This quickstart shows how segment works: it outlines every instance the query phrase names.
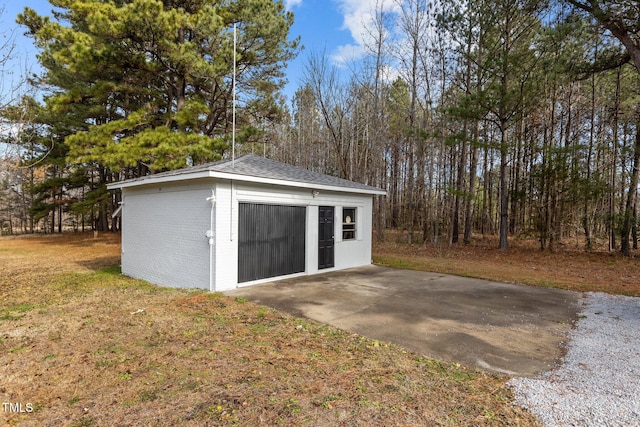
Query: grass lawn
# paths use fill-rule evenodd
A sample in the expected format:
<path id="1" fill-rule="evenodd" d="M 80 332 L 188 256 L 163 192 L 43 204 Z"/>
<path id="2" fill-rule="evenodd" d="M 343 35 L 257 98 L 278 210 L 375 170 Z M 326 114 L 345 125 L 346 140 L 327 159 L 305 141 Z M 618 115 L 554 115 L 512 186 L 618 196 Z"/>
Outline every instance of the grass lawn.
<path id="1" fill-rule="evenodd" d="M 0 399 L 7 404 L 0 411 L 5 424 L 44 426 L 164 425 L 319 425 L 371 426 L 490 425 L 536 426 L 541 424 L 524 410 L 514 405 L 505 383 L 508 378 L 484 373 L 456 364 L 448 364 L 414 354 L 387 343 L 379 342 L 217 293 L 162 288 L 119 275 L 119 246 L 118 235 L 73 234 L 57 236 L 0 237 Z M 427 259 L 427 249 L 389 243 L 376 247 L 376 259 L 379 263 L 515 281 L 522 281 L 504 271 L 515 269 L 532 276 L 524 282 L 574 288 L 560 276 L 535 273 L 551 267 L 539 260 L 498 253 L 489 254 L 486 263 L 478 252 L 489 251 L 462 246 L 474 263 L 450 262 L 457 254 L 443 250 Z M 637 269 L 639 260 L 623 260 L 605 258 L 617 269 L 630 263 Z M 618 290 L 631 294 L 638 291 L 625 286 Z M 518 267 L 498 268 L 501 263 Z"/>
<path id="2" fill-rule="evenodd" d="M 436 272 L 508 282 L 565 289 L 582 292 L 591 291 L 632 296 L 640 296 L 640 253 L 636 252 L 635 257 L 626 258 L 617 252 L 609 252 L 602 248 L 588 252 L 574 245 L 564 245 L 561 250 L 553 252 L 538 250 L 537 241 L 529 240 L 510 239 L 510 248 L 505 251 L 498 250 L 498 238 L 476 239 L 469 245 L 459 244 L 449 246 L 445 244 L 437 245 L 405 244 L 403 236 L 397 233 L 387 233 L 386 242 L 375 242 L 373 252 L 374 263 L 393 267 Z"/>

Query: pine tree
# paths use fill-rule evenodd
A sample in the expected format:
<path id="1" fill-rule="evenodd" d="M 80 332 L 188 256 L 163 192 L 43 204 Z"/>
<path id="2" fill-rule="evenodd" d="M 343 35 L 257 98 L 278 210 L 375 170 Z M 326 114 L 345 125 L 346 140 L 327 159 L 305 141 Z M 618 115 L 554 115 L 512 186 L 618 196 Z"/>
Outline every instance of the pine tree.
<path id="1" fill-rule="evenodd" d="M 63 11 L 54 13 L 54 20 L 40 16 L 27 7 L 17 20 L 26 27 L 40 49 L 39 60 L 46 71 L 40 80 L 51 87 L 52 95 L 46 99 L 47 109 L 60 115 L 75 114 L 83 118 L 84 126 L 67 136 L 65 141 L 69 148 L 69 159 L 76 163 L 88 164 L 93 162 L 113 171 L 124 171 L 128 177 L 200 163 L 219 158 L 227 147 L 226 137 L 229 124 L 233 47 L 232 26 L 238 24 L 238 87 L 246 104 L 257 98 L 273 96 L 282 84 L 282 65 L 297 52 L 298 41 L 286 40 L 293 18 L 280 1 L 258 0 L 241 0 L 236 2 L 136 0 L 116 3 L 97 0 L 52 0 L 52 4 Z"/>
<path id="2" fill-rule="evenodd" d="M 499 199 L 499 214 L 500 248 L 505 250 L 508 246 L 509 186 L 509 172 L 510 152 L 514 141 L 510 131 L 537 100 L 535 93 L 536 80 L 533 73 L 537 68 L 539 56 L 533 49 L 535 44 L 534 37 L 540 29 L 540 22 L 536 15 L 539 11 L 540 3 L 534 0 L 510 1 L 490 2 L 494 12 L 490 21 L 482 22 L 488 30 L 482 39 L 484 46 L 483 64 L 479 64 L 486 79 L 479 92 L 473 95 L 477 103 L 487 111 L 486 119 L 496 126 L 499 134 L 496 146 L 500 158 Z"/>

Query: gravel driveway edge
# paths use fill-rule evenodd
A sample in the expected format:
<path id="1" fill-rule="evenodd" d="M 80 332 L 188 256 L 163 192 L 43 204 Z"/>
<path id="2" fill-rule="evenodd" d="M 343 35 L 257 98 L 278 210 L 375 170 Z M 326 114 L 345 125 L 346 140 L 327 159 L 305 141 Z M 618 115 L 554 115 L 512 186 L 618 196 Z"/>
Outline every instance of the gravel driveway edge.
<path id="1" fill-rule="evenodd" d="M 568 337 L 567 353 L 559 367 L 531 378 L 517 378 L 510 380 L 508 384 L 513 390 L 517 403 L 539 418 L 546 427 L 565 426 L 640 426 L 640 298 L 587 292 L 576 328 L 571 330 Z"/>

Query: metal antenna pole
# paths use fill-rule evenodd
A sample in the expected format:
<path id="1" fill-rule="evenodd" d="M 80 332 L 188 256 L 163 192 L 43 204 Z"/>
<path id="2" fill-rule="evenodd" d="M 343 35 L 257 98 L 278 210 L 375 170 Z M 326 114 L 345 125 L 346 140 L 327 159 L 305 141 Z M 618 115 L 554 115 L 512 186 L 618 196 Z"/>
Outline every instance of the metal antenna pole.
<path id="1" fill-rule="evenodd" d="M 235 137 L 236 115 L 236 45 L 237 41 L 236 30 L 236 25 L 234 22 L 233 31 L 233 68 L 232 91 L 232 150 L 232 168 L 235 168 Z"/>

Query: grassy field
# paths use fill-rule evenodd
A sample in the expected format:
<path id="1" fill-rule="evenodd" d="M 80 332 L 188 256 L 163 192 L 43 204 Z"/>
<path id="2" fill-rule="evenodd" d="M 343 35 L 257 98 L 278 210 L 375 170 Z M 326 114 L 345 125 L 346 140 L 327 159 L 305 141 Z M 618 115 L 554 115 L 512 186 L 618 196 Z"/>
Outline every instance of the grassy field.
<path id="1" fill-rule="evenodd" d="M 391 344 L 379 342 L 216 293 L 161 288 L 119 275 L 119 236 L 72 234 L 59 236 L 34 236 L 0 239 L 0 397 L 4 406 L 0 411 L 6 425 L 60 426 L 147 425 L 334 425 L 357 426 L 504 425 L 535 426 L 541 424 L 528 413 L 515 405 L 503 378 L 453 364 L 447 364 L 411 353 Z M 375 248 L 379 263 L 522 281 L 496 266 L 522 263 L 521 257 L 502 254 L 483 255 L 494 261 L 481 262 L 484 247 L 466 248 L 473 263 L 450 262 L 461 255 L 443 249 L 426 259 L 428 249 L 389 243 Z M 533 274 L 527 283 L 572 287 L 562 276 Z M 542 271 L 544 262 L 528 260 L 518 268 L 528 273 Z M 609 260 L 617 269 L 638 268 L 637 260 L 621 260 L 615 257 Z"/>
<path id="2" fill-rule="evenodd" d="M 566 245 L 561 250 L 553 252 L 538 250 L 536 241 L 511 239 L 509 250 L 499 251 L 497 238 L 475 239 L 471 245 L 406 245 L 402 235 L 389 233 L 385 242 L 374 243 L 374 263 L 393 267 L 452 274 L 507 282 L 566 289 L 583 292 L 592 291 L 631 296 L 640 296 L 640 252 L 631 258 L 626 258 L 617 252 L 611 252 L 601 249 L 587 252 L 572 245 Z"/>

